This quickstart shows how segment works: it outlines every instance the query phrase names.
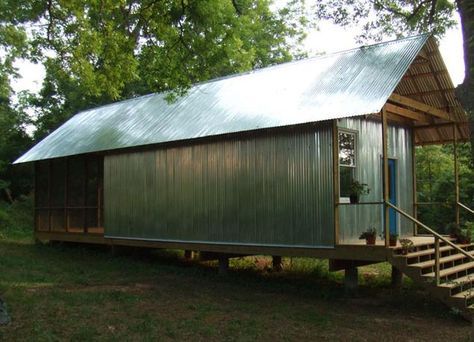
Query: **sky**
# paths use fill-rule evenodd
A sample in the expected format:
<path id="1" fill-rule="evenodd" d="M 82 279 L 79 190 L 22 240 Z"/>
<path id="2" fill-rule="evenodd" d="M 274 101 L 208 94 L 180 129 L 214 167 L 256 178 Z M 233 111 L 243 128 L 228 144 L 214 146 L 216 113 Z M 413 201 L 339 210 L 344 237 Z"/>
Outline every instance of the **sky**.
<path id="1" fill-rule="evenodd" d="M 359 46 L 355 43 L 354 34 L 354 30 L 350 28 L 345 29 L 328 22 L 323 22 L 319 24 L 318 30 L 315 29 L 309 32 L 305 44 L 305 48 L 309 53 L 309 57 L 319 53 L 330 53 L 350 49 Z M 462 34 L 459 25 L 455 28 L 449 30 L 445 36 L 440 42 L 440 50 L 448 70 L 455 85 L 462 83 L 464 76 L 464 68 L 462 42 Z M 41 65 L 35 64 L 25 61 L 18 61 L 15 66 L 18 68 L 21 78 L 14 80 L 12 86 L 15 91 L 27 90 L 36 93 L 40 90 L 42 81 L 45 75 L 44 69 Z"/>

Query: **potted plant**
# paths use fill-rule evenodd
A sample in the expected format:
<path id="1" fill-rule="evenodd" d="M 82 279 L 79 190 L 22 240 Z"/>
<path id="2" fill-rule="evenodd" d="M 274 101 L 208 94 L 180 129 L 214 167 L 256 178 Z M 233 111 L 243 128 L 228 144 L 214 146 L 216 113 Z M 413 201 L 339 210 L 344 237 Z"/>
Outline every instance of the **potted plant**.
<path id="1" fill-rule="evenodd" d="M 454 222 L 452 222 L 445 226 L 445 233 L 450 235 L 449 236 L 452 238 L 457 238 L 457 237 L 461 230 L 460 226 L 456 223 Z"/>
<path id="2" fill-rule="evenodd" d="M 398 236 L 400 236 L 396 233 L 390 233 L 389 238 L 389 246 L 392 246 L 393 247 L 397 245 Z"/>
<path id="3" fill-rule="evenodd" d="M 372 227 L 362 233 L 359 238 L 360 239 L 365 239 L 367 245 L 373 245 L 375 244 L 376 236 L 377 233 L 375 228 Z"/>
<path id="4" fill-rule="evenodd" d="M 413 242 L 409 239 L 404 238 L 399 240 L 400 243 L 402 248 L 401 251 L 403 255 L 407 255 L 413 248 L 414 246 Z"/>
<path id="5" fill-rule="evenodd" d="M 462 229 L 460 229 L 460 230 L 456 237 L 456 242 L 462 244 L 470 244 L 471 242 L 471 230 L 466 228 Z"/>
<path id="6" fill-rule="evenodd" d="M 369 194 L 370 190 L 370 188 L 368 188 L 368 184 L 364 183 L 360 183 L 360 182 L 356 180 L 351 183 L 350 188 L 350 194 L 349 199 L 350 197 L 350 203 L 358 203 L 359 201 L 359 196 Z"/>

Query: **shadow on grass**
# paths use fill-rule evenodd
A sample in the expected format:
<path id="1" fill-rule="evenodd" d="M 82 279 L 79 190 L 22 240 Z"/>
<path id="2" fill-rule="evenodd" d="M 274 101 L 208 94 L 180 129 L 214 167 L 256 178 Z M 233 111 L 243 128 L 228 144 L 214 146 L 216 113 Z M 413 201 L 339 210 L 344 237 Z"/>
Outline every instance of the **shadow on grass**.
<path id="1" fill-rule="evenodd" d="M 431 299 L 423 289 L 415 285 L 407 277 L 399 290 L 390 287 L 390 265 L 384 263 L 360 268 L 360 286 L 356 295 L 346 295 L 343 284 L 343 272 L 329 272 L 327 261 L 307 258 L 284 258 L 284 266 L 282 272 L 273 272 L 270 267 L 272 258 L 261 256 L 251 256 L 231 259 L 229 272 L 224 276 L 217 274 L 217 261 L 203 262 L 184 260 L 182 251 L 172 250 L 153 250 L 137 248 L 118 248 L 114 254 L 108 246 L 67 243 L 38 244 L 0 240 L 0 256 L 3 261 L 0 267 L 0 290 L 5 291 L 13 287 L 27 287 L 31 288 L 57 286 L 63 287 L 94 286 L 108 284 L 118 285 L 143 282 L 148 283 L 158 282 L 165 277 L 171 277 L 185 286 L 204 286 L 208 288 L 227 288 L 230 297 L 239 295 L 240 290 L 265 294 L 283 294 L 287 297 L 310 301 L 321 300 L 339 305 L 345 304 L 360 305 L 368 307 L 385 307 L 389 311 L 404 311 L 409 314 L 459 318 L 452 314 L 443 304 Z"/>

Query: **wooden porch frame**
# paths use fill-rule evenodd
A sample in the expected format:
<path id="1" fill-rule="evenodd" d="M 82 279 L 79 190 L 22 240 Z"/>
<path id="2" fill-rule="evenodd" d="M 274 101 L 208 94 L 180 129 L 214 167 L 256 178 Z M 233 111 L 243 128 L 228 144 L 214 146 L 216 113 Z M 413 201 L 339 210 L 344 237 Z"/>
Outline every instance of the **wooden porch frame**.
<path id="1" fill-rule="evenodd" d="M 388 155 L 388 128 L 387 115 L 385 105 L 380 112 L 382 123 L 382 148 L 383 170 L 383 196 L 385 205 L 384 206 L 384 227 L 385 247 L 389 247 L 390 224 L 389 219 L 389 208 L 387 204 L 389 200 L 389 192 L 388 188 L 389 180 Z"/>
<path id="2" fill-rule="evenodd" d="M 334 118 L 332 128 L 332 142 L 333 164 L 333 196 L 334 208 L 333 212 L 334 216 L 334 245 L 336 246 L 340 244 L 339 237 L 340 224 L 339 221 L 339 197 L 340 191 L 339 186 L 339 147 L 338 128 L 337 119 Z"/>
<path id="3" fill-rule="evenodd" d="M 417 110 L 440 119 L 443 119 L 448 121 L 452 121 L 447 112 L 424 103 L 395 93 L 394 93 L 389 97 L 389 101 L 398 104 Z"/>

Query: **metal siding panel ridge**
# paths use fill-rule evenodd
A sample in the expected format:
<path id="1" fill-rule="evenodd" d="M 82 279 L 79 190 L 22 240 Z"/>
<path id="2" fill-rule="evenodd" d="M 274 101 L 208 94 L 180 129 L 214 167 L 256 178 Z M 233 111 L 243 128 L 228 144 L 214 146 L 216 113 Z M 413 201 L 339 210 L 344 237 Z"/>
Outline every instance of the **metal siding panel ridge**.
<path id="1" fill-rule="evenodd" d="M 113 237 L 159 240 L 169 240 L 266 245 L 309 246 L 332 246 L 334 239 L 332 202 L 327 200 L 332 194 L 331 122 L 323 122 L 314 129 L 297 132 L 283 132 L 273 135 L 251 137 L 150 151 L 116 154 L 105 156 L 105 219 L 105 235 Z M 162 156 L 167 156 L 165 165 Z M 133 191 L 133 200 L 129 197 Z M 316 150 L 316 140 L 319 144 Z"/>
<path id="2" fill-rule="evenodd" d="M 18 159 L 16 163 L 101 151 L 197 138 L 267 128 L 285 126 L 374 113 L 380 110 L 430 36 L 427 34 L 326 55 L 282 64 L 195 85 L 174 103 L 167 103 L 165 94 L 152 94 L 88 110 L 77 114 Z"/>

